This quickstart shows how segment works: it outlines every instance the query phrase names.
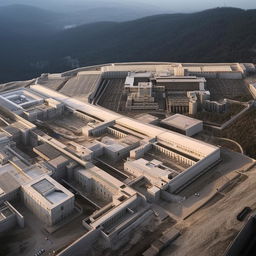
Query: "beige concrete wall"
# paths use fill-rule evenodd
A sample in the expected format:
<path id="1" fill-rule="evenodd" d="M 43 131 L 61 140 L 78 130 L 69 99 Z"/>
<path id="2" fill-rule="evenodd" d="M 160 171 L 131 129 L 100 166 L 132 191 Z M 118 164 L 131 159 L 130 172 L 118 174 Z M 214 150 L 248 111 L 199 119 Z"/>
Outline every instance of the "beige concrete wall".
<path id="1" fill-rule="evenodd" d="M 87 254 L 90 249 L 92 249 L 92 245 L 96 240 L 100 239 L 101 235 L 101 231 L 100 229 L 96 229 L 90 231 L 74 242 L 57 255 L 58 256 L 84 256 L 88 255 L 89 256 L 89 254 Z"/>
<path id="2" fill-rule="evenodd" d="M 70 198 L 59 205 L 51 209 L 48 208 L 39 197 L 37 197 L 36 193 L 32 193 L 28 190 L 23 188 L 22 190 L 23 192 L 23 199 L 26 206 L 44 223 L 50 226 L 51 226 L 57 223 L 66 217 L 73 211 L 74 207 L 74 197 Z"/>
<path id="3" fill-rule="evenodd" d="M 169 184 L 169 192 L 173 193 L 174 192 L 187 184 L 192 181 L 203 172 L 212 164 L 219 160 L 220 156 L 220 148 L 213 153 L 200 161 L 194 165 L 190 168 L 180 174 L 171 180 Z"/>
<path id="4" fill-rule="evenodd" d="M 16 218 L 15 214 L 12 214 L 12 215 L 8 217 L 1 221 L 0 222 L 0 234 L 9 230 L 13 228 L 14 226 L 15 228 L 16 222 Z"/>
<path id="5" fill-rule="evenodd" d="M 147 143 L 143 145 L 130 151 L 130 157 L 134 159 L 138 159 L 144 156 L 145 153 L 149 151 L 153 147 L 152 143 Z"/>
<path id="6" fill-rule="evenodd" d="M 252 85 L 250 83 L 249 88 L 251 93 L 254 99 L 256 99 L 256 88 Z"/>

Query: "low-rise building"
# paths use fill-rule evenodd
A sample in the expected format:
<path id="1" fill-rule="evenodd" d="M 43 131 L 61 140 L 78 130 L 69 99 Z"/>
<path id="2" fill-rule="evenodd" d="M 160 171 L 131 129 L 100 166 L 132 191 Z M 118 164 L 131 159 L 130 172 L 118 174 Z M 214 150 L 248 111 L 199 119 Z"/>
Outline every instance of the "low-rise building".
<path id="1" fill-rule="evenodd" d="M 56 224 L 65 218 L 73 212 L 74 208 L 74 195 L 70 191 L 66 189 L 61 185 L 49 176 L 45 175 L 34 180 L 26 185 L 22 186 L 24 202 L 27 207 L 43 222 L 48 226 L 52 226 Z"/>
<path id="2" fill-rule="evenodd" d="M 11 201 L 18 198 L 18 192 L 19 191 L 20 185 L 9 172 L 5 172 L 0 175 L 0 203 L 2 203 L 5 201 Z"/>
<path id="3" fill-rule="evenodd" d="M 144 123 L 149 124 L 154 124 L 154 125 L 159 123 L 159 118 L 153 115 L 149 114 L 143 114 L 145 113 L 141 114 L 140 114 L 136 116 L 136 119 Z"/>
<path id="4" fill-rule="evenodd" d="M 249 85 L 249 89 L 254 99 L 256 99 L 256 83 L 252 83 Z"/>
<path id="5" fill-rule="evenodd" d="M 208 100 L 205 100 L 203 104 L 203 108 L 207 111 L 211 112 L 222 113 L 226 112 L 226 111 L 228 107 L 228 103 L 226 99 L 224 99 L 224 100 L 220 102 Z"/>
<path id="6" fill-rule="evenodd" d="M 166 166 L 161 162 L 157 160 L 148 161 L 142 158 L 139 159 L 130 161 L 126 161 L 124 165 L 124 170 L 129 173 L 136 177 L 144 176 L 151 184 L 156 186 L 160 188 L 166 188 L 166 186 L 173 177 L 177 175 L 177 174 L 178 173 L 171 169 Z"/>
<path id="7" fill-rule="evenodd" d="M 200 120 L 196 119 L 186 116 L 178 114 L 176 114 L 174 115 L 169 117 L 161 121 L 161 124 L 165 127 L 174 131 L 175 131 L 179 132 L 188 136 L 192 136 L 202 131 L 203 129 L 203 122 Z"/>
<path id="8" fill-rule="evenodd" d="M 16 225 L 22 228 L 24 227 L 24 218 L 9 202 L 5 201 L 4 203 L 0 204 L 0 234 L 4 232 L 8 231 L 15 227 Z"/>

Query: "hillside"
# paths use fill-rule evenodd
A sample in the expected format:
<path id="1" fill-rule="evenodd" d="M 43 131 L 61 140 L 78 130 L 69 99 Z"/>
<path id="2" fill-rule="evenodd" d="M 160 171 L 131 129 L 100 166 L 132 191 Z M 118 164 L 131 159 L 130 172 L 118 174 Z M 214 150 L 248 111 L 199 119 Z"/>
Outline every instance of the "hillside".
<path id="1" fill-rule="evenodd" d="M 104 21 L 114 21 L 118 22 L 131 20 L 140 18 L 165 12 L 171 12 L 153 5 L 137 2 L 118 2 L 114 0 L 72 0 L 74 1 L 66 0 L 46 0 L 42 1 L 36 0 L 0 0 L 0 11 L 7 8 L 7 14 L 18 6 L 28 9 L 26 10 L 20 10 L 21 16 L 25 13 L 28 13 L 27 17 L 32 17 L 34 13 L 45 11 L 45 13 L 49 12 L 56 14 L 54 22 L 63 26 L 73 24 L 78 25 Z M 34 11 L 31 9 L 34 8 Z"/>
<path id="2" fill-rule="evenodd" d="M 57 13 L 38 8 L 30 6 L 22 5 L 12 5 L 10 6 L 6 6 L 0 7 L 0 29 L 1 33 L 0 36 L 4 36 L 8 35 L 12 36 L 16 34 L 19 35 L 34 36 L 34 33 L 39 34 L 43 32 L 51 32 L 49 31 L 55 28 L 61 17 L 61 15 Z"/>
<path id="3" fill-rule="evenodd" d="M 67 0 L 43 0 L 45 1 L 39 0 L 0 0 L 0 6 L 12 5 L 17 4 L 21 4 L 28 5 L 41 8 L 48 10 L 59 12 L 73 11 L 98 8 L 107 7 L 115 7 L 122 8 L 127 10 L 132 9 L 138 9 L 150 11 L 154 11 L 156 13 L 160 11 L 166 10 L 166 7 L 158 7 L 158 5 L 151 4 L 144 0 L 131 0 L 127 1 L 105 0 L 71 0 L 73 1 Z"/>
<path id="4" fill-rule="evenodd" d="M 17 50 L 23 39 L 19 37 L 15 39 L 15 35 L 11 32 L 14 40 L 11 48 L 9 45 L 11 40 L 2 40 L 1 45 L 8 45 L 8 54 L 10 58 L 6 57 L 6 51 L 0 50 L 0 59 L 5 61 L 1 61 L 0 67 L 2 71 L 0 79 L 2 81 L 28 78 L 43 72 L 57 72 L 72 68 L 79 65 L 81 66 L 109 62 L 134 61 L 169 61 L 192 62 L 256 62 L 256 10 L 244 10 L 232 8 L 219 8 L 191 14 L 169 14 L 152 16 L 128 22 L 102 22 L 85 25 L 63 31 L 47 32 L 39 39 L 34 37 L 28 51 Z M 11 58 L 11 65 L 6 66 Z M 13 51 L 19 54 L 18 59 Z M 28 52 L 31 58 L 27 58 Z M 22 65 L 18 62 L 22 59 Z"/>
<path id="5" fill-rule="evenodd" d="M 154 16 L 130 22 L 120 23 L 102 23 L 83 26 L 65 32 L 58 35 L 55 43 L 64 42 L 58 52 L 59 56 L 70 55 L 79 58 L 82 64 L 88 64 L 109 61 L 148 61 L 152 60 L 157 61 L 191 61 L 198 62 L 207 61 L 211 62 L 240 61 L 251 61 L 255 56 L 256 42 L 256 33 L 255 29 L 256 21 L 256 11 L 246 11 L 238 9 L 226 8 L 219 8 L 198 13 L 190 14 L 175 14 Z"/>

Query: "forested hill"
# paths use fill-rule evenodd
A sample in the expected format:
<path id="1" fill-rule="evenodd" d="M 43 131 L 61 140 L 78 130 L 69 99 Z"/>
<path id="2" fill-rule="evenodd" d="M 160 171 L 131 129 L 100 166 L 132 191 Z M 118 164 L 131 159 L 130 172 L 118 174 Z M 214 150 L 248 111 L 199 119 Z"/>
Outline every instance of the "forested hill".
<path id="1" fill-rule="evenodd" d="M 256 62 L 256 10 L 245 10 L 233 8 L 218 8 L 196 13 L 188 14 L 171 14 L 152 16 L 128 22 L 104 22 L 89 24 L 66 30 L 57 31 L 53 34 L 51 30 L 49 36 L 44 32 L 44 39 L 40 38 L 39 45 L 36 38 L 30 48 L 30 58 L 26 61 L 26 52 L 22 52 L 13 45 L 14 49 L 9 51 L 13 61 L 16 58 L 12 55 L 17 53 L 22 60 L 22 65 L 20 65 L 19 59 L 5 70 L 4 63 L 1 57 L 2 53 L 0 48 L 1 70 L 5 72 L 5 78 L 1 75 L 0 80 L 6 79 L 10 80 L 12 75 L 15 76 L 12 80 L 19 79 L 44 72 L 50 72 L 61 71 L 72 68 L 75 64 L 81 66 L 109 62 L 134 61 L 169 61 L 192 62 Z M 3 44 L 9 44 L 8 40 L 0 43 Z M 12 73 L 14 68 L 17 68 L 16 72 Z M 17 38 L 17 44 L 19 44 L 19 39 Z"/>

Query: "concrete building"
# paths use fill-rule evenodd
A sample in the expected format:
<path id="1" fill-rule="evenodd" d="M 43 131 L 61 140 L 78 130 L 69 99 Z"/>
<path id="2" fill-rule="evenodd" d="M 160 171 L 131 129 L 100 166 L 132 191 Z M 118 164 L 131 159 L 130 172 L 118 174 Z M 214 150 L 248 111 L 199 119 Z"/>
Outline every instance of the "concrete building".
<path id="1" fill-rule="evenodd" d="M 6 201 L 10 201 L 14 200 L 18 198 L 18 194 L 20 186 L 20 185 L 9 172 L 5 172 L 0 175 L 0 203 L 2 203 Z"/>
<path id="2" fill-rule="evenodd" d="M 8 103 L 9 105 L 9 107 L 12 106 L 10 110 L 14 112 L 20 113 L 22 110 L 30 107 L 34 105 L 42 104 L 44 100 L 42 100 L 44 99 L 35 93 L 33 93 L 29 90 L 24 88 L 20 88 L 22 89 L 11 90 L 7 92 L 5 92 L 0 95 L 0 99 L 5 101 L 7 105 Z"/>
<path id="3" fill-rule="evenodd" d="M 134 92 L 138 89 L 135 87 L 137 87 L 139 83 L 149 83 L 151 78 L 153 76 L 151 72 L 128 72 L 125 82 L 125 87 L 124 87 L 126 91 L 130 92 Z"/>
<path id="4" fill-rule="evenodd" d="M 40 121 L 46 120 L 53 119 L 62 115 L 64 111 L 64 105 L 54 99 L 48 98 L 49 99 L 45 99 L 44 103 L 36 106 L 33 106 L 29 108 L 25 109 L 23 113 L 25 118 L 26 119 L 31 122 L 35 122 L 37 120 L 42 120 Z"/>
<path id="5" fill-rule="evenodd" d="M 161 162 L 157 160 L 148 161 L 142 158 L 139 159 L 130 161 L 126 161 L 124 165 L 124 170 L 129 173 L 130 173 L 136 177 L 144 176 L 151 184 L 158 187 L 159 188 L 167 188 L 166 184 L 168 184 L 171 179 L 178 174 L 178 173 L 171 169 L 166 166 Z"/>
<path id="6" fill-rule="evenodd" d="M 198 78 L 195 76 L 163 76 L 159 77 L 155 77 L 155 81 L 157 86 L 164 86 L 167 90 L 172 91 L 196 91 L 201 90 L 201 91 L 205 90 L 205 85 L 206 81 L 205 78 Z"/>
<path id="7" fill-rule="evenodd" d="M 136 228 L 143 223 L 147 223 L 153 216 L 153 211 L 149 209 L 149 205 L 146 203 L 144 198 L 137 194 L 136 194 L 125 199 L 118 204 L 113 205 L 109 205 L 94 214 L 83 222 L 85 227 L 92 232 L 97 232 L 97 230 L 101 230 L 100 231 L 99 235 L 102 236 L 106 244 L 105 246 L 114 249 L 118 248 L 124 244 L 129 240 L 129 237 Z"/>
<path id="8" fill-rule="evenodd" d="M 101 143 L 103 144 L 104 148 L 104 153 L 109 159 L 116 160 L 116 161 L 124 157 L 129 155 L 130 150 L 131 150 L 139 146 L 139 139 L 136 138 L 132 136 L 127 136 L 124 138 L 122 138 L 117 140 L 106 136 L 101 139 Z"/>
<path id="9" fill-rule="evenodd" d="M 139 82 L 137 87 L 133 86 L 132 91 L 134 91 L 130 93 L 127 98 L 126 107 L 127 110 L 157 110 L 159 109 L 159 105 L 155 101 L 154 97 L 152 95 L 152 88 L 153 86 L 151 82 Z"/>
<path id="10" fill-rule="evenodd" d="M 30 87 L 40 93 L 46 96 L 50 95 L 55 99 L 62 102 L 71 108 L 84 112 L 86 114 L 110 123 L 117 127 L 119 131 L 124 131 L 125 133 L 136 134 L 137 137 L 144 139 L 157 139 L 158 145 L 154 145 L 158 150 L 176 161 L 178 160 L 190 167 L 185 171 L 177 176 L 170 182 L 172 183 L 171 190 L 174 191 L 185 185 L 192 177 L 196 177 L 214 163 L 220 158 L 220 149 L 216 147 L 174 132 L 165 130 L 165 129 L 148 124 L 145 124 L 137 120 L 132 119 L 99 107 L 78 101 L 48 89 L 47 88 L 37 85 Z M 188 172 L 188 176 L 184 174 Z M 138 152 L 134 155 L 140 154 Z"/>
<path id="11" fill-rule="evenodd" d="M 27 120 L 31 122 L 35 122 L 37 120 L 45 120 L 52 119 L 63 114 L 64 110 L 64 105 L 61 103 L 51 98 L 46 98 L 26 88 L 22 88 L 20 89 L 12 90 L 5 92 L 0 95 L 0 101 L 2 102 L 2 106 L 14 113 L 23 117 Z"/>
<path id="12" fill-rule="evenodd" d="M 245 74 L 244 70 L 239 63 L 206 63 L 202 64 L 186 63 L 187 64 L 182 64 L 183 68 L 187 69 L 187 72 L 191 75 L 201 76 L 206 78 L 210 78 L 231 79 L 242 79 Z"/>
<path id="13" fill-rule="evenodd" d="M 226 99 L 225 99 L 221 102 L 213 101 L 209 100 L 205 100 L 203 104 L 203 108 L 207 111 L 211 112 L 222 113 L 226 112 L 228 107 L 228 103 Z"/>
<path id="14" fill-rule="evenodd" d="M 74 237 L 74 242 L 68 241 L 60 249 L 57 242 L 51 250 L 60 250 L 58 256 L 80 255 L 90 254 L 89 250 L 100 244 L 100 251 L 109 248 L 115 250 L 129 242 L 130 237 L 145 225 L 152 226 L 166 219 L 167 213 L 157 204 L 160 198 L 168 202 L 181 202 L 179 192 L 188 186 L 207 171 L 214 172 L 214 167 L 220 160 L 220 148 L 189 137 L 203 130 L 202 122 L 179 114 L 168 117 L 161 122 L 161 126 L 155 126 L 159 121 L 157 117 L 147 114 L 131 118 L 99 106 L 99 95 L 103 95 L 108 87 L 117 89 L 120 96 L 121 111 L 125 109 L 125 101 L 126 93 L 132 110 L 159 110 L 152 115 L 160 116 L 166 113 L 160 111 L 166 107 L 171 112 L 195 114 L 204 107 L 210 111 L 223 111 L 220 103 L 210 102 L 210 92 L 205 90 L 205 77 L 214 78 L 236 79 L 254 70 L 252 65 L 232 63 L 216 64 L 170 63 L 123 63 L 81 68 L 59 74 L 41 76 L 35 84 L 23 89 L 5 91 L 0 94 L 0 232 L 24 223 L 24 218 L 6 200 L 15 203 L 16 199 L 23 198 L 21 202 L 39 219 L 39 223 L 49 231 L 61 228 L 68 220 L 72 221 L 81 206 L 86 210 L 80 213 L 83 230 L 75 220 L 74 233 L 78 230 L 80 237 Z M 118 79 L 118 86 L 107 79 Z M 155 245 L 160 250 L 164 244 Z"/>
<path id="15" fill-rule="evenodd" d="M 178 114 L 176 114 L 174 115 L 162 120 L 161 123 L 163 126 L 174 131 L 175 131 L 179 132 L 188 136 L 192 136 L 202 131 L 203 129 L 203 122 L 199 120 L 193 118 Z"/>
<path id="16" fill-rule="evenodd" d="M 127 75 L 129 71 L 138 72 L 157 72 L 166 71 L 173 75 L 191 75 L 208 78 L 216 78 L 235 79 L 239 79 L 243 78 L 246 74 L 246 68 L 243 68 L 243 63 L 176 63 L 166 62 L 162 63 L 152 62 L 140 62 L 136 63 L 114 63 L 105 65 L 101 67 L 101 72 L 126 72 Z M 247 67 L 251 67 L 252 70 L 256 70 L 252 67 L 255 65 L 248 65 L 247 63 Z"/>
<path id="17" fill-rule="evenodd" d="M 244 69 L 247 74 L 251 74 L 252 72 L 252 74 L 256 72 L 256 68 L 254 64 L 252 63 L 240 63 L 241 68 L 243 65 L 244 67 Z"/>
<path id="18" fill-rule="evenodd" d="M 118 204 L 128 197 L 127 195 L 131 196 L 136 194 L 136 191 L 135 191 L 106 172 L 90 163 L 86 169 L 81 169 L 75 170 L 74 177 L 77 183 L 80 184 L 84 192 L 90 197 L 97 197 L 102 200 L 114 204 Z"/>
<path id="19" fill-rule="evenodd" d="M 24 203 L 42 222 L 49 226 L 52 226 L 64 219 L 72 213 L 74 209 L 74 195 L 53 179 L 47 175 L 40 177 L 27 184 L 22 186 Z"/>
<path id="20" fill-rule="evenodd" d="M 140 114 L 136 116 L 136 119 L 144 123 L 151 124 L 155 125 L 159 123 L 159 118 L 155 116 L 148 114 Z"/>
<path id="21" fill-rule="evenodd" d="M 69 158 L 64 156 L 65 155 L 60 155 L 55 158 L 50 160 L 47 162 L 47 166 L 46 168 L 52 171 L 51 173 L 51 177 L 55 178 L 54 179 L 59 181 L 60 180 L 63 178 L 65 178 L 67 174 L 67 167 L 71 161 Z"/>
<path id="22" fill-rule="evenodd" d="M 167 96 L 167 110 L 172 113 L 176 113 L 185 114 L 195 115 L 199 110 L 201 110 L 203 105 L 205 101 L 210 99 L 210 92 L 205 90 L 196 90 L 194 91 L 168 91 Z"/>
<path id="23" fill-rule="evenodd" d="M 140 195 L 126 184 L 115 178 L 105 171 L 93 165 L 92 161 L 102 157 L 112 162 L 119 161 L 124 164 L 124 177 L 144 178 L 149 184 L 146 196 L 148 200 L 156 201 L 165 193 L 171 194 L 186 186 L 205 171 L 220 158 L 220 152 L 218 148 L 151 124 L 155 122 L 155 118 L 149 117 L 148 123 L 143 119 L 138 120 L 126 117 L 95 105 L 79 101 L 39 85 L 33 85 L 29 90 L 43 100 L 42 104 L 47 107 L 47 101 L 59 106 L 62 111 L 41 118 L 39 123 L 58 135 L 53 137 L 34 125 L 32 129 L 28 129 L 27 141 L 37 155 L 36 161 L 40 161 L 43 170 L 29 168 L 29 163 L 24 163 L 18 157 L 9 159 L 3 151 L 3 164 L 11 160 L 11 165 L 16 166 L 20 173 L 18 194 L 23 196 L 25 205 L 47 226 L 54 226 L 70 215 L 74 209 L 74 196 L 54 180 L 66 179 L 76 184 L 80 191 L 94 204 L 99 206 L 97 211 L 82 222 L 87 233 L 63 251 L 63 255 L 74 250 L 80 242 L 92 241 L 96 237 L 102 237 L 106 247 L 118 248 L 136 228 L 151 219 L 153 213 L 150 209 L 145 197 Z M 20 115 L 15 114 L 14 122 L 10 124 L 16 129 L 15 122 L 23 123 L 30 127 L 32 121 L 38 123 L 38 115 L 30 119 L 26 115 L 27 121 L 22 117 L 29 108 L 22 109 Z M 20 137 L 23 129 L 17 129 L 17 133 L 10 130 L 8 126 L 2 128 L 2 141 L 8 144 L 9 138 Z M 137 91 L 141 98 L 152 94 L 147 86 Z M 158 159 L 146 160 L 151 155 L 151 150 L 167 161 L 162 161 Z M 196 96 L 196 101 L 201 103 L 200 92 L 190 95 L 184 94 L 189 100 Z M 149 82 L 143 81 L 138 78 L 135 83 L 151 83 L 152 77 L 148 76 Z M 176 164 L 180 166 L 180 170 L 173 168 Z M 125 162 L 125 157 L 132 157 L 129 161 Z"/>
<path id="24" fill-rule="evenodd" d="M 14 226 L 19 226 L 20 228 L 24 228 L 24 218 L 9 202 L 5 201 L 4 203 L 0 204 L 0 234 L 8 231 L 14 228 L 16 227 Z"/>
<path id="25" fill-rule="evenodd" d="M 193 101 L 193 104 L 191 105 L 192 102 L 189 97 L 188 98 L 186 92 L 168 92 L 167 99 L 167 108 L 168 112 L 173 113 L 179 113 L 183 114 L 191 112 L 192 110 L 189 109 L 194 108 L 195 108 L 197 113 L 197 107 L 193 105 L 198 103 L 195 102 L 197 101 Z"/>
<path id="26" fill-rule="evenodd" d="M 249 84 L 249 89 L 254 99 L 256 99 L 256 83 L 253 83 Z"/>

